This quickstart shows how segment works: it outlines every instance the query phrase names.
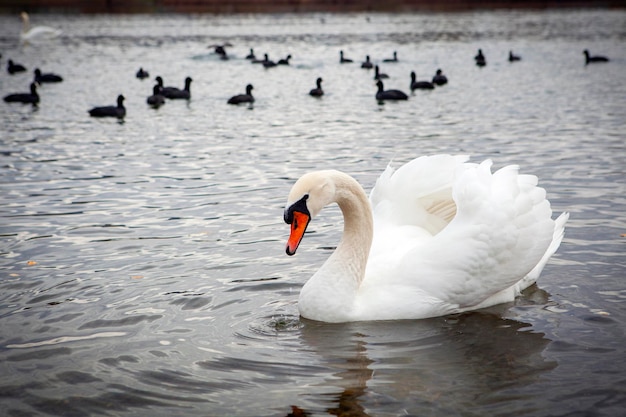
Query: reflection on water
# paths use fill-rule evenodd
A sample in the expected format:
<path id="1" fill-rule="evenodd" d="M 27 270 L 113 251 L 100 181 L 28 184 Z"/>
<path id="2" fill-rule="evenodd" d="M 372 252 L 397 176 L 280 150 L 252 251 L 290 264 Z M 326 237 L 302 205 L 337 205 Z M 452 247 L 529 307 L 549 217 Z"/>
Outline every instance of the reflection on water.
<path id="1" fill-rule="evenodd" d="M 325 411 L 333 415 L 377 415 L 384 412 L 386 405 L 393 404 L 398 410 L 418 414 L 420 410 L 427 410 L 438 415 L 455 415 L 458 409 L 471 413 L 488 408 L 495 413 L 515 413 L 519 411 L 510 406 L 510 396 L 514 395 L 520 402 L 533 400 L 533 394 L 524 391 L 544 373 L 556 367 L 557 363 L 543 357 L 542 352 L 550 342 L 542 334 L 532 332 L 531 325 L 489 314 L 473 313 L 448 318 L 396 323 L 355 323 L 329 326 L 308 321 L 301 332 L 307 346 L 311 346 L 327 366 L 337 370 L 323 385 L 335 385 L 340 392 L 321 396 L 332 404 Z"/>
<path id="2" fill-rule="evenodd" d="M 10 58 L 63 75 L 63 84 L 41 86 L 39 107 L 0 104 L 0 369 L 0 402 L 6 415 L 233 415 L 237 416 L 332 415 L 617 415 L 624 409 L 624 267 L 623 238 L 626 208 L 624 177 L 625 12 L 586 11 L 498 12 L 439 14 L 204 16 L 46 16 L 45 23 L 65 31 L 57 44 L 18 46 L 19 20 L 0 15 L 0 66 Z M 283 255 L 287 230 L 282 220 L 283 205 L 292 182 L 308 169 L 335 168 L 350 172 L 369 190 L 390 160 L 396 166 L 418 155 L 433 153 L 473 154 L 475 162 L 489 156 L 497 167 L 518 162 L 523 173 L 537 174 L 556 212 L 571 212 L 564 242 L 537 284 L 514 303 L 483 312 L 419 321 L 327 325 L 299 319 L 296 302 L 301 286 L 327 258 L 341 236 L 341 213 L 331 207 L 311 230 L 308 246 L 294 259 Z M 405 103 L 376 104 L 372 74 L 357 65 L 368 54 L 376 63 L 396 50 L 400 60 L 383 68 L 391 77 L 384 86 L 408 90 L 411 70 L 426 79 L 442 67 L 450 83 L 429 92 L 415 91 Z M 170 85 L 181 85 L 186 75 L 194 78 L 190 102 L 168 102 L 156 111 L 145 104 L 154 81 L 134 78 L 140 65 Z M 89 119 L 86 109 L 113 101 L 120 92 L 128 99 L 125 122 Z M 293 54 L 290 67 L 265 69 L 243 59 L 251 47 L 274 58 Z M 25 90 L 33 75 L 0 76 L 1 94 Z M 244 90 L 252 82 L 256 100 L 254 108 L 227 106 L 226 99 Z M 606 66 L 584 66 L 583 48 L 612 57 Z M 231 41 L 230 60 L 221 62 L 206 46 Z M 320 101 L 307 95 L 321 75 L 326 93 Z M 472 59 L 479 47 L 487 54 L 488 66 L 477 69 Z M 353 66 L 337 64 L 340 48 L 358 62 Z M 511 48 L 523 59 L 513 65 L 507 60 Z"/>

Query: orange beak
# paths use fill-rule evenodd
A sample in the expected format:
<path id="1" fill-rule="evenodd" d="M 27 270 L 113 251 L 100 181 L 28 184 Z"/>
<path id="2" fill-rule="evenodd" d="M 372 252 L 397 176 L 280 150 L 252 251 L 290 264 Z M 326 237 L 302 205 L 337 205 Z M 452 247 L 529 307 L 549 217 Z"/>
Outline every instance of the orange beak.
<path id="1" fill-rule="evenodd" d="M 291 223 L 291 231 L 290 236 L 287 242 L 286 249 L 286 253 L 290 256 L 294 255 L 302 239 L 308 225 L 310 221 L 310 216 L 309 214 L 297 211 L 293 211 L 293 219 Z"/>

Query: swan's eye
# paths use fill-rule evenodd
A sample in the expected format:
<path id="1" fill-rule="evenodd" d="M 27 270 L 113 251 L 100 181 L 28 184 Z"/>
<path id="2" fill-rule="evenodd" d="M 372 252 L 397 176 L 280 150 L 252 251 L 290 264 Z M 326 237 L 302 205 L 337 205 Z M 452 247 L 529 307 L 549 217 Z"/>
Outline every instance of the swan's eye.
<path id="1" fill-rule="evenodd" d="M 297 211 L 309 215 L 308 209 L 306 205 L 306 201 L 310 195 L 305 194 L 301 199 L 294 203 L 292 205 L 285 209 L 284 215 L 284 219 L 285 223 L 290 224 L 294 221 L 294 212 Z"/>

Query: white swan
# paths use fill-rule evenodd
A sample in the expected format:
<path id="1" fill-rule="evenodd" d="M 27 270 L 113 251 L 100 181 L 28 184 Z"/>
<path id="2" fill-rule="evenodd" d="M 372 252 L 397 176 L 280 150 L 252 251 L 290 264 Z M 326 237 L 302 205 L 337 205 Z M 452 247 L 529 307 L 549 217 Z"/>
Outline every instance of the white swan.
<path id="1" fill-rule="evenodd" d="M 305 174 L 291 187 L 284 215 L 285 222 L 292 226 L 286 249 L 288 255 L 294 255 L 310 220 L 326 205 L 337 202 L 344 216 L 343 236 L 333 254 L 302 288 L 299 299 L 299 310 L 302 317 L 325 322 L 372 320 L 420 319 L 477 309 L 512 301 L 522 290 L 535 282 L 547 261 L 560 245 L 569 213 L 563 213 L 555 221 L 544 189 L 537 187 L 537 176 L 519 174 L 517 166 L 511 165 L 492 173 L 490 160 L 477 164 L 469 163 L 466 156 L 439 155 L 418 158 L 395 170 L 388 166 L 378 180 L 369 199 L 357 181 L 345 173 L 329 170 Z"/>
<path id="2" fill-rule="evenodd" d="M 30 27 L 30 21 L 28 13 L 22 11 L 21 16 L 23 24 L 22 31 L 20 34 L 20 38 L 23 43 L 34 42 L 41 40 L 45 40 L 55 38 L 61 35 L 62 31 L 58 29 L 46 26 L 40 26 Z"/>

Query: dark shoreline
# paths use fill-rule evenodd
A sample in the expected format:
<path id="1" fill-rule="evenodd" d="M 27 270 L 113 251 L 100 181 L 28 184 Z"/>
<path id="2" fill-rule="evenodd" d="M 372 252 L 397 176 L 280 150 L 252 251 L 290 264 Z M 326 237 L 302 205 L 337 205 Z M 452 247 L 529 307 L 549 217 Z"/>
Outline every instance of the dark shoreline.
<path id="1" fill-rule="evenodd" d="M 496 9 L 523 9 L 527 10 L 591 8 L 616 9 L 626 8 L 626 0 L 492 0 L 446 0 L 442 1 L 432 0 L 302 0 L 0 0 L 0 13 L 11 14 L 26 11 L 33 13 L 199 13 L 222 14 L 245 13 L 303 13 L 320 12 L 339 13 L 362 12 L 449 12 Z"/>

